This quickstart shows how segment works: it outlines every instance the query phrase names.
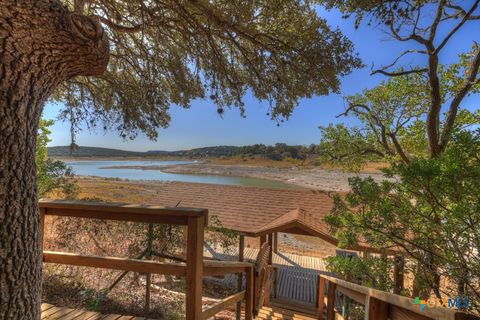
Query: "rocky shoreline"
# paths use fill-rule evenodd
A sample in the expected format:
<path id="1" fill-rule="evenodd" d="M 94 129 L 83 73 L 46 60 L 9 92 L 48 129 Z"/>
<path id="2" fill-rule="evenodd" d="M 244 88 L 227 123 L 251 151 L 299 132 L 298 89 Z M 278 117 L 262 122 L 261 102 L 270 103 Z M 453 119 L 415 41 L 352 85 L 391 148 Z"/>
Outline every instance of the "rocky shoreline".
<path id="1" fill-rule="evenodd" d="M 182 174 L 216 175 L 227 176 L 245 177 L 265 179 L 285 182 L 291 184 L 303 187 L 328 191 L 349 191 L 348 178 L 358 176 L 364 178 L 369 176 L 378 181 L 383 179 L 382 173 L 350 173 L 332 169 L 325 169 L 316 167 L 306 168 L 290 167 L 292 168 L 284 168 L 257 166 L 241 165 L 226 165 L 203 163 L 197 163 L 195 164 L 189 164 L 165 166 L 122 166 L 106 167 L 104 168 L 128 169 L 159 170 L 167 173 Z"/>

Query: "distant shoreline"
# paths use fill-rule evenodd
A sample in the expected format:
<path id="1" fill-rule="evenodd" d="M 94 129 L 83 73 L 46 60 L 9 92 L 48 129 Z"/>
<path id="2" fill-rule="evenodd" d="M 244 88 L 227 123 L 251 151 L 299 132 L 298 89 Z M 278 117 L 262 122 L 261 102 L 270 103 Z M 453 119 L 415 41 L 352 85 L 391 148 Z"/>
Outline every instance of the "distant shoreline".
<path id="1" fill-rule="evenodd" d="M 127 156 L 123 157 L 119 156 L 109 157 L 88 156 L 82 157 L 71 157 L 55 156 L 49 157 L 55 160 L 66 161 L 151 161 L 149 160 L 156 161 L 202 161 L 198 159 L 190 159 L 185 157 L 175 156 Z"/>
<path id="2" fill-rule="evenodd" d="M 158 170 L 166 173 L 181 174 L 208 175 L 226 176 L 252 178 L 278 181 L 301 187 L 329 191 L 349 191 L 350 189 L 348 182 L 349 177 L 358 176 L 365 178 L 369 176 L 378 181 L 384 179 L 383 174 L 377 172 L 356 174 L 344 172 L 336 169 L 326 169 L 315 167 L 306 168 L 290 167 L 271 167 L 252 165 L 242 165 L 203 163 L 197 163 L 193 164 L 187 164 L 160 166 L 127 166 L 117 166 L 103 167 L 103 169 L 127 169 L 150 170 Z"/>

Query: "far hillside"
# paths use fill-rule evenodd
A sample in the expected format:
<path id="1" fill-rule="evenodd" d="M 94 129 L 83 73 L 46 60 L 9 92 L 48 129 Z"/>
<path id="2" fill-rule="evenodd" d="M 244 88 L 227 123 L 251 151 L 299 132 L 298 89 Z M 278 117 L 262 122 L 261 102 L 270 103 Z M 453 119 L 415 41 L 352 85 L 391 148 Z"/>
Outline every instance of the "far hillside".
<path id="1" fill-rule="evenodd" d="M 106 148 L 96 147 L 92 147 L 84 146 L 71 150 L 70 146 L 55 146 L 53 147 L 48 147 L 47 149 L 49 157 L 140 157 L 145 155 L 145 153 Z"/>
<path id="2" fill-rule="evenodd" d="M 282 143 L 278 143 L 274 145 L 267 145 L 259 144 L 244 146 L 216 146 L 197 148 L 188 150 L 168 151 L 154 150 L 143 152 L 138 152 L 115 149 L 84 146 L 78 146 L 73 152 L 69 146 L 60 146 L 48 147 L 48 155 L 51 157 L 63 158 L 67 157 L 80 158 L 92 158 L 96 157 L 103 158 L 128 157 L 140 157 L 155 158 L 172 157 L 194 159 L 211 158 L 215 159 L 219 158 L 224 159 L 233 158 L 239 158 L 245 160 L 255 158 L 262 158 L 270 160 L 278 161 L 290 159 L 299 160 L 303 160 L 317 156 L 317 145 L 305 146 L 300 145 L 292 146 Z"/>

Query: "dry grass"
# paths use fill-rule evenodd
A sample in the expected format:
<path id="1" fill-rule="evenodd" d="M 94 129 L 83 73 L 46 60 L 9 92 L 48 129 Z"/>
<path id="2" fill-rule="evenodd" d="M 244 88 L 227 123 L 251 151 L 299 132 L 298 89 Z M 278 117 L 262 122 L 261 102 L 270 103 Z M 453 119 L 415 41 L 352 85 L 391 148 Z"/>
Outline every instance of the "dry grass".
<path id="1" fill-rule="evenodd" d="M 161 183 L 156 182 L 126 181 L 115 179 L 87 178 L 78 178 L 77 183 L 79 190 L 78 199 L 99 199 L 112 202 L 124 202 L 131 203 L 146 204 L 157 195 L 161 188 Z"/>

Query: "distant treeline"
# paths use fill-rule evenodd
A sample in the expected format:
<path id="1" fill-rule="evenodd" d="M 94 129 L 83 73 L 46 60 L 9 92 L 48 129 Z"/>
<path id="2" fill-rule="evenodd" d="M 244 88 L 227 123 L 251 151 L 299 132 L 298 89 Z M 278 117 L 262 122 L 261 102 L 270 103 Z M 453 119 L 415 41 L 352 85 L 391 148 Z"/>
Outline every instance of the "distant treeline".
<path id="1" fill-rule="evenodd" d="M 289 159 L 304 160 L 311 156 L 315 156 L 317 152 L 317 145 L 304 146 L 302 145 L 288 145 L 284 143 L 279 143 L 272 145 L 257 144 L 248 146 L 240 147 L 237 154 L 241 156 L 262 156 L 268 159 L 281 161 L 279 160 Z"/>
<path id="2" fill-rule="evenodd" d="M 81 146 L 72 151 L 69 146 L 48 147 L 48 155 L 51 157 L 162 157 L 167 156 L 189 158 L 208 158 L 233 157 L 238 156 L 243 158 L 248 157 L 262 157 L 268 159 L 280 161 L 286 159 L 304 160 L 312 156 L 315 156 L 317 152 L 317 145 L 304 146 L 300 145 L 291 146 L 284 143 L 278 143 L 274 145 L 257 144 L 246 146 L 217 146 L 198 148 L 188 150 L 170 151 L 157 151 L 137 152 L 114 149 L 94 147 Z"/>

